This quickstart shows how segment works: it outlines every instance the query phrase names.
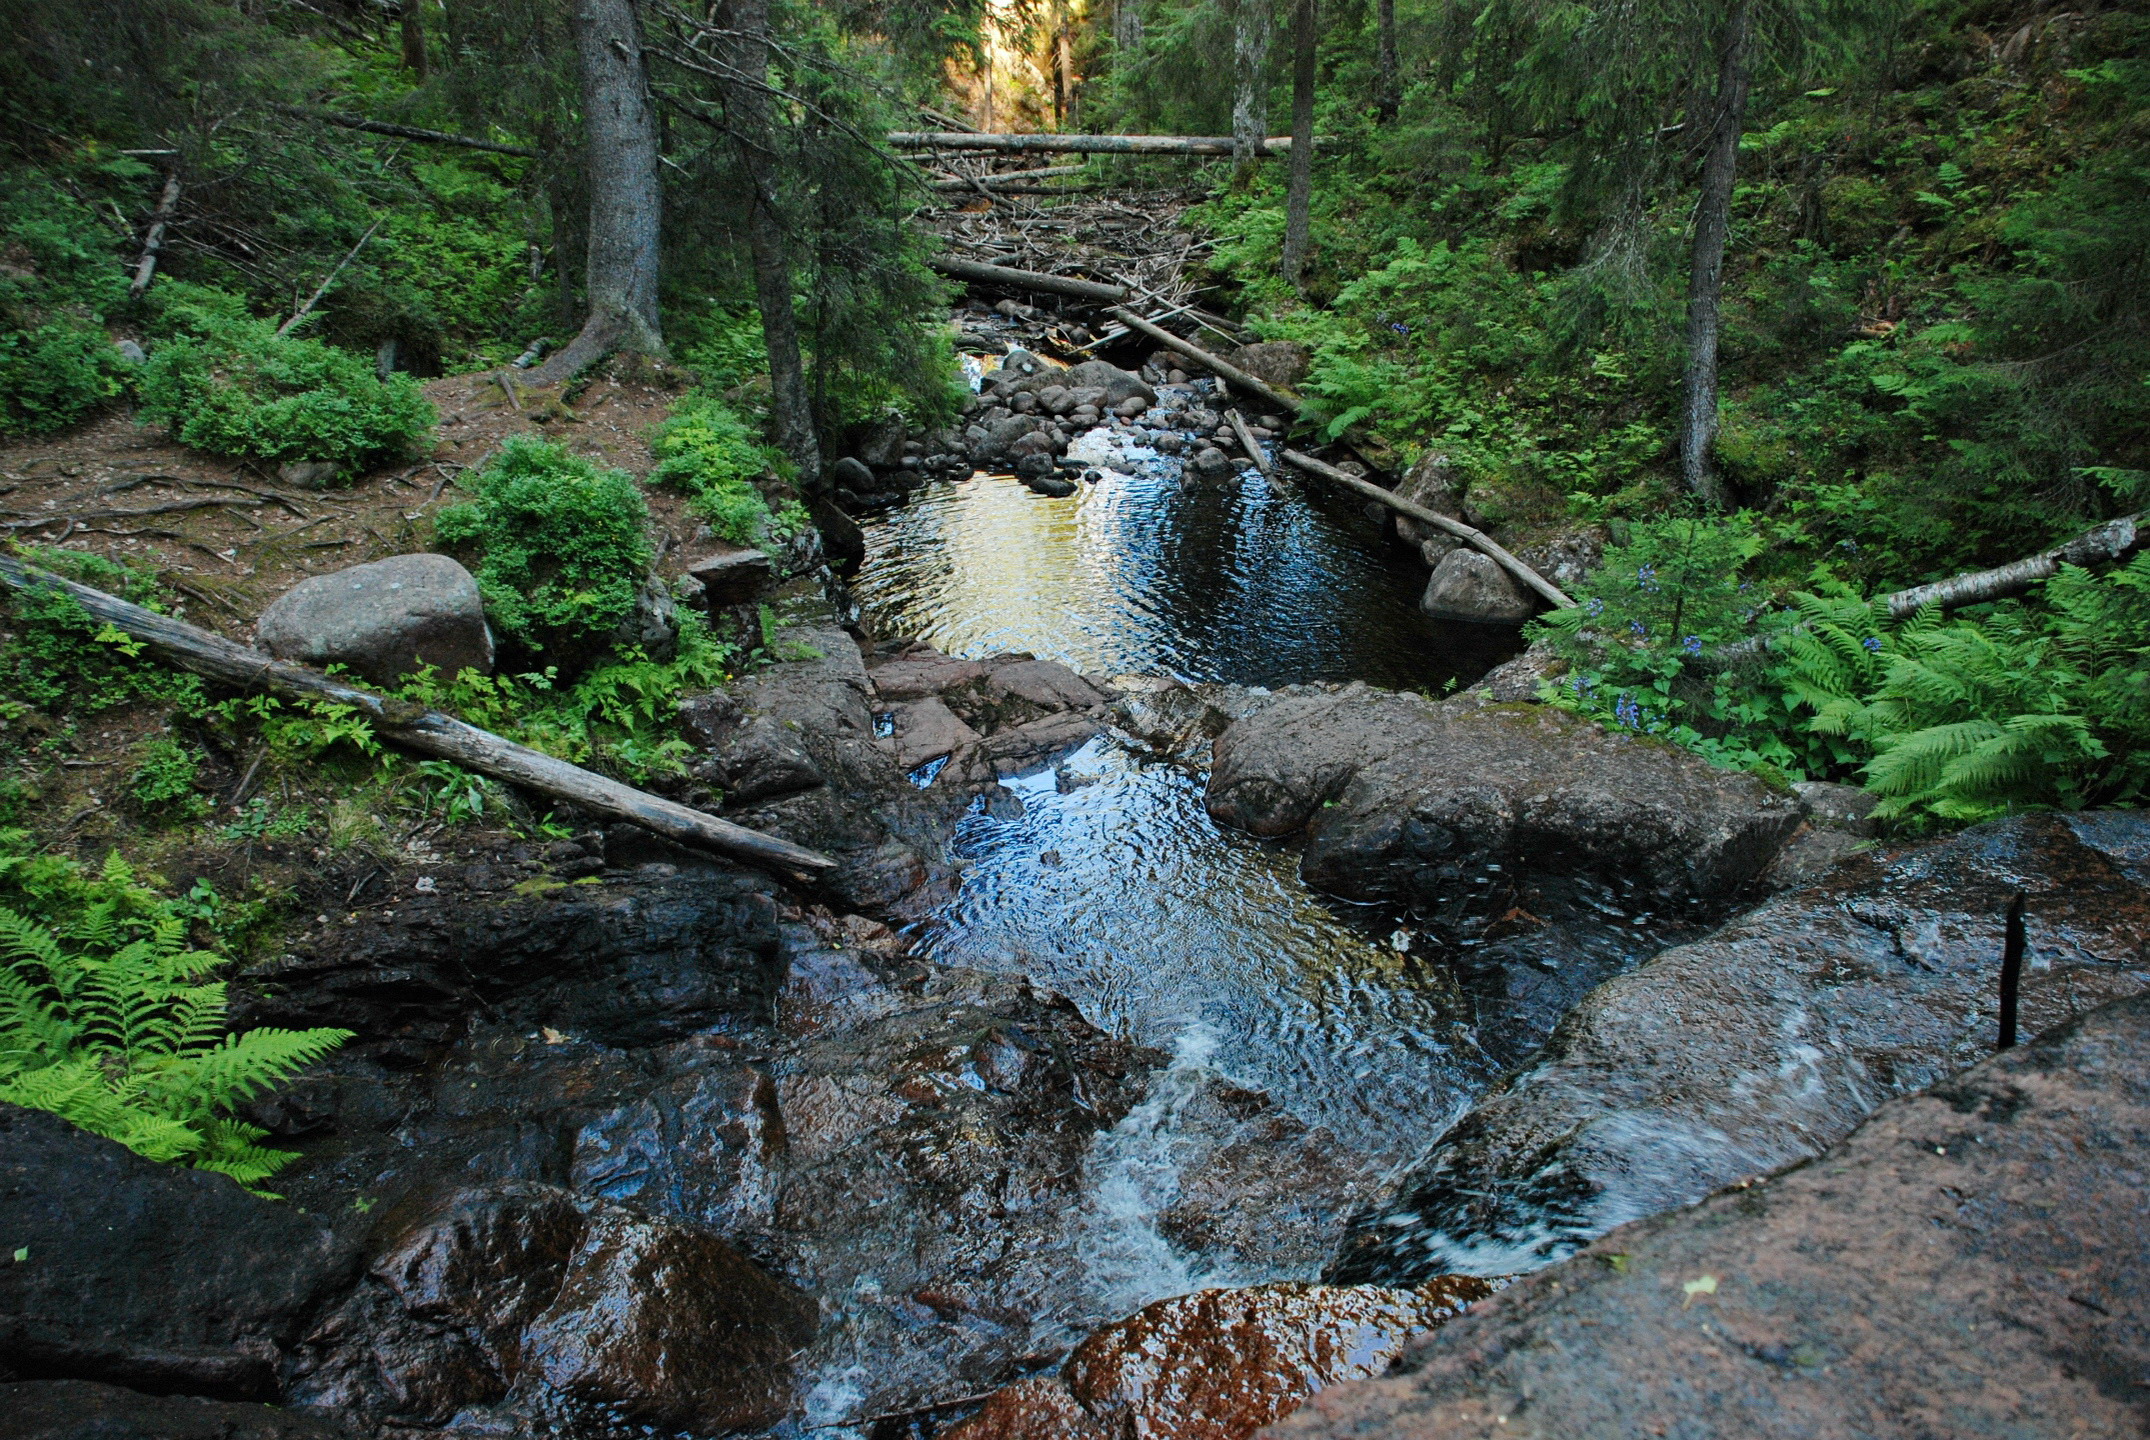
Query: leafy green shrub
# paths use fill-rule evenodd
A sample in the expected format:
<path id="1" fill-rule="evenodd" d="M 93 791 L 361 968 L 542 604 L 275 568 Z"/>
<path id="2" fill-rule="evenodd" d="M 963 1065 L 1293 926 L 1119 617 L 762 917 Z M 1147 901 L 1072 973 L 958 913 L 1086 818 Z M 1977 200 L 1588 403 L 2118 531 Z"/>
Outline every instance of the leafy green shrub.
<path id="1" fill-rule="evenodd" d="M 1696 517 L 1633 523 L 1623 543 L 1608 546 L 1598 571 L 1576 588 L 1578 605 L 1543 617 L 1531 629 L 1531 639 L 1546 642 L 1567 665 L 1566 674 L 1540 688 L 1543 699 L 1612 727 L 1659 736 L 1729 766 L 1770 769 L 1797 778 L 1828 766 L 1827 748 L 1808 738 L 1774 685 L 1755 686 L 1749 676 L 1712 664 L 1707 657 L 1718 647 L 1782 625 L 1773 605 L 1742 572 L 1767 544 L 1754 519 L 1744 514 L 1724 519 Z"/>
<path id="2" fill-rule="evenodd" d="M 167 736 L 152 737 L 142 745 L 129 784 L 129 795 L 148 816 L 183 821 L 202 817 L 209 808 L 209 801 L 199 791 L 199 762 L 195 752 Z"/>
<path id="3" fill-rule="evenodd" d="M 652 444 L 660 462 L 650 471 L 649 482 L 677 487 L 691 496 L 691 508 L 707 519 L 716 535 L 738 545 L 757 545 L 792 533 L 777 524 L 754 480 L 778 468 L 778 452 L 760 441 L 753 427 L 720 398 L 700 393 L 682 401 L 656 432 Z"/>
<path id="4" fill-rule="evenodd" d="M 128 368 L 103 330 L 83 322 L 49 323 L 27 331 L 0 332 L 0 435 L 34 434 L 61 429 L 76 423 L 124 391 Z"/>
<path id="5" fill-rule="evenodd" d="M 182 442 L 214 454 L 277 461 L 332 461 L 347 473 L 379 459 L 408 452 L 432 428 L 437 416 L 413 377 L 401 373 L 379 379 L 370 360 L 298 334 L 277 335 L 275 325 L 246 315 L 239 299 L 196 287 L 172 285 L 164 300 L 164 314 L 182 333 L 157 345 L 140 382 L 146 418 L 168 425 Z"/>
<path id="6" fill-rule="evenodd" d="M 2070 565 L 2045 584 L 2042 605 L 2010 603 L 1994 607 L 1988 619 L 1943 618 L 1931 609 L 1902 624 L 1892 623 L 1883 604 L 1802 594 L 1795 600 L 1805 625 L 1778 642 L 1786 660 L 1774 675 L 1810 713 L 1814 733 L 1839 739 L 1867 757 L 1863 781 L 1881 800 L 1876 813 L 1918 825 L 1939 821 L 1971 823 L 2019 808 L 2137 805 L 2150 795 L 2150 554 L 2101 578 Z"/>
<path id="7" fill-rule="evenodd" d="M 115 628 L 94 620 L 70 594 L 50 586 L 9 592 L 4 601 L 10 626 L 0 649 L 0 692 L 45 711 L 94 713 L 146 699 L 187 707 L 200 703 L 200 681 L 143 657 L 144 646 Z M 137 570 L 94 555 L 44 547 L 24 556 L 33 564 L 155 610 L 165 609 L 154 581 Z"/>
<path id="8" fill-rule="evenodd" d="M 124 390 L 128 370 L 102 326 L 102 312 L 125 297 L 125 281 L 112 253 L 112 236 L 86 203 L 41 173 L 18 172 L 0 176 L 0 287 L 0 436 L 50 432 L 78 422 Z M 124 164 L 141 171 L 139 160 Z"/>
<path id="9" fill-rule="evenodd" d="M 435 532 L 443 543 L 477 552 L 481 558 L 475 570 L 491 621 L 500 632 L 534 652 L 556 651 L 575 659 L 605 646 L 630 613 L 653 558 L 646 534 L 647 506 L 633 478 L 622 470 L 604 468 L 534 436 L 520 435 L 507 438 L 498 453 L 470 479 L 477 499 L 442 511 Z"/>
<path id="10" fill-rule="evenodd" d="M 258 1028 L 239 1035 L 226 1032 L 226 985 L 208 979 L 221 957 L 187 947 L 185 908 L 147 888 L 115 852 L 96 876 L 67 860 L 31 854 L 23 831 L 0 832 L 0 1021 L 0 1101 L 49 1111 L 149 1158 L 222 1173 L 253 1190 L 297 1157 L 260 1144 L 268 1132 L 231 1116 L 234 1106 L 289 1079 L 350 1037 L 349 1030 Z"/>

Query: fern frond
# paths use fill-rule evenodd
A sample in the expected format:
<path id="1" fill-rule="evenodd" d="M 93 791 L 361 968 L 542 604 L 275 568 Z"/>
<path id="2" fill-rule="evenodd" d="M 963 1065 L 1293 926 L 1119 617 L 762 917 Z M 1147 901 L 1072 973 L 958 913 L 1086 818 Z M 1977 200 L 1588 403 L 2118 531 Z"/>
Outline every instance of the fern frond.
<path id="1" fill-rule="evenodd" d="M 1866 766 L 1867 788 L 1886 797 L 1914 797 L 1933 788 L 1951 761 L 1971 752 L 2000 732 L 2000 725 L 1988 720 L 1972 720 L 1932 727 L 1889 738 L 1874 759 Z"/>

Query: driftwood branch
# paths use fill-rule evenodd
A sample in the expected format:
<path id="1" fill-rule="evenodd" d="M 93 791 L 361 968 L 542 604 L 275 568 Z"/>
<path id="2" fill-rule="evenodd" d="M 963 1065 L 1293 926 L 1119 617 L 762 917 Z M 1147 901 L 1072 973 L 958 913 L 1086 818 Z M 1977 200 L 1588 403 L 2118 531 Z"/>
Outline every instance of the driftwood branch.
<path id="1" fill-rule="evenodd" d="M 2009 564 L 1895 592 L 1884 599 L 1890 616 L 1897 620 L 1909 619 L 1930 604 L 1948 610 L 2024 595 L 2037 583 L 2052 578 L 2064 563 L 2083 566 L 2127 560 L 2150 539 L 2150 512 L 2140 512 L 2104 523 L 2064 543 Z M 1712 649 L 1706 657 L 1712 668 L 1726 668 L 1759 656 L 1776 636 L 1757 635 Z M 1806 628 L 1802 623 L 1783 633 L 1795 633 Z"/>
<path id="2" fill-rule="evenodd" d="M 1303 401 L 1223 359 L 1206 349 L 1159 326 L 1123 307 L 1114 309 L 1111 314 L 1123 324 L 1195 360 L 1214 373 L 1296 416 L 1304 410 Z"/>
<path id="3" fill-rule="evenodd" d="M 1251 460 L 1273 491 L 1282 494 L 1286 490 L 1275 471 L 1274 465 L 1238 411 L 1227 407 L 1225 412 L 1228 422 Z"/>
<path id="4" fill-rule="evenodd" d="M 1 556 L 0 583 L 19 589 L 50 586 L 71 595 L 94 618 L 118 628 L 178 666 L 222 683 L 296 699 L 341 704 L 366 716 L 380 737 L 411 750 L 448 759 L 472 770 L 640 827 L 676 842 L 794 874 L 811 875 L 834 868 L 836 862 L 823 854 L 647 793 L 418 705 L 385 698 L 314 670 L 277 659 L 191 625 Z"/>
<path id="5" fill-rule="evenodd" d="M 181 182 L 176 168 L 167 178 L 151 221 L 129 290 L 130 297 L 138 297 L 145 292 L 153 279 L 166 232 L 175 212 L 181 191 Z"/>
<path id="6" fill-rule="evenodd" d="M 1224 156 L 1233 153 L 1232 137 L 1163 136 L 1159 135 L 1008 134 L 961 132 L 889 132 L 885 139 L 892 148 L 916 150 L 931 149 L 986 151 L 1009 153 L 1071 153 Z M 1289 154 L 1290 136 L 1269 138 L 1263 143 L 1271 157 Z M 1330 142 L 1326 136 L 1316 139 L 1317 146 Z"/>
<path id="7" fill-rule="evenodd" d="M 372 120 L 349 114 L 291 106 L 274 106 L 282 113 L 355 130 L 406 139 L 534 159 L 540 155 L 535 148 L 501 143 L 416 127 Z"/>
<path id="8" fill-rule="evenodd" d="M 278 329 L 277 335 L 282 337 L 308 315 L 328 292 L 334 281 L 367 244 L 383 222 L 377 219 L 354 245 L 332 269 L 313 293 Z"/>
<path id="9" fill-rule="evenodd" d="M 1115 305 L 1129 299 L 1129 292 L 1121 286 L 982 263 L 947 255 L 938 255 L 929 262 L 936 271 L 955 279 L 1061 295 Z"/>
<path id="10" fill-rule="evenodd" d="M 1293 450 L 1284 449 L 1281 457 L 1295 466 L 1376 501 L 1420 523 L 1434 527 L 1468 543 L 1497 562 L 1513 576 L 1557 608 L 1571 608 L 1575 602 L 1543 576 L 1476 528 L 1404 499 L 1361 478 Z"/>

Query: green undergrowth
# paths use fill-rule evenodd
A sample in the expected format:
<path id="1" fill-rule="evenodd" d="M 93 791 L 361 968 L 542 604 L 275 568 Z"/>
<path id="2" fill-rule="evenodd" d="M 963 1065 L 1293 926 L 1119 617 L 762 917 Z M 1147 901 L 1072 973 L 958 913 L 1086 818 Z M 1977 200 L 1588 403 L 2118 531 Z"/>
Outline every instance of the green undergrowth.
<path id="1" fill-rule="evenodd" d="M 718 538 L 742 546 L 780 545 L 810 524 L 804 509 L 794 500 L 772 511 L 756 481 L 789 469 L 776 450 L 762 441 L 757 427 L 720 396 L 698 391 L 682 399 L 651 439 L 659 463 L 649 473 L 649 483 L 677 488 L 689 496 L 692 510 L 706 520 Z"/>
<path id="2" fill-rule="evenodd" d="M 268 1132 L 235 1116 L 235 1107 L 291 1079 L 351 1037 L 345 1029 L 228 1029 L 226 985 L 212 976 L 226 960 L 215 925 L 218 897 L 203 882 L 186 899 L 172 899 L 113 852 L 97 870 L 39 850 L 27 831 L 0 829 L 0 1101 L 45 1110 L 147 1157 L 220 1173 L 255 1191 L 298 1156 L 263 1144 Z M 210 948 L 195 948 L 197 933 L 209 939 Z"/>
<path id="3" fill-rule="evenodd" d="M 1862 785 L 1880 798 L 1876 814 L 1911 832 L 1968 823 L 2023 809 L 2136 805 L 2150 797 L 2150 554 L 2103 574 L 2068 565 L 2028 598 L 1893 620 L 1883 599 L 1862 599 L 1825 565 L 1778 597 L 1752 579 L 1752 563 L 1771 541 L 1769 523 L 1743 515 L 1720 521 L 1691 518 L 1635 524 L 1577 596 L 1578 606 L 1542 618 L 1532 629 L 1566 664 L 1564 673 L 1541 686 L 1541 698 L 1616 729 L 1659 737 L 1725 764 L 1781 780 L 1824 779 Z M 1724 649 L 1759 637 L 1767 646 L 1728 666 Z"/>

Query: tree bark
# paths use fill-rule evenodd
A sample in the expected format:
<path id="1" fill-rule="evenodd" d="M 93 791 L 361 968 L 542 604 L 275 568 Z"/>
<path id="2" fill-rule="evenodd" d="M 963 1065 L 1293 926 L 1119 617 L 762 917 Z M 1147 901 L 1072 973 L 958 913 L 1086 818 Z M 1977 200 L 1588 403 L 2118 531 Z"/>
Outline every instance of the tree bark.
<path id="1" fill-rule="evenodd" d="M 1116 65 L 1125 64 L 1125 58 L 1140 52 L 1144 37 L 1144 23 L 1141 8 L 1141 0 L 1116 0 L 1113 13 L 1112 34 Z"/>
<path id="2" fill-rule="evenodd" d="M 1271 0 L 1234 0 L 1234 59 L 1233 152 L 1236 178 L 1242 182 L 1251 177 L 1252 164 L 1263 155 L 1263 141 L 1268 125 L 1266 72 L 1272 25 Z"/>
<path id="3" fill-rule="evenodd" d="M 1311 181 L 1318 28 L 1318 0 L 1295 0 L 1293 23 L 1293 88 L 1292 143 L 1288 171 L 1286 224 L 1279 265 L 1284 279 L 1296 289 L 1303 291 L 1302 277 L 1310 240 Z"/>
<path id="4" fill-rule="evenodd" d="M 810 875 L 833 868 L 836 862 L 823 854 L 647 793 L 409 702 L 390 700 L 308 668 L 276 659 L 210 632 L 1 556 L 0 583 L 19 589 L 50 586 L 69 594 L 95 619 L 111 624 L 181 668 L 242 689 L 348 706 L 366 717 L 379 737 L 420 752 L 444 757 L 475 771 L 637 825 L 678 842 L 794 873 Z"/>
<path id="5" fill-rule="evenodd" d="M 726 85 L 725 108 L 731 120 L 738 157 L 750 184 L 747 230 L 763 332 L 770 367 L 772 439 L 795 466 L 799 483 L 810 488 L 819 484 L 822 465 L 811 399 L 806 379 L 795 313 L 792 274 L 782 219 L 776 207 L 777 155 L 775 134 L 767 91 L 753 84 L 736 81 Z M 734 0 L 729 12 L 734 37 L 727 43 L 727 58 L 736 73 L 758 80 L 769 72 L 769 0 Z"/>
<path id="6" fill-rule="evenodd" d="M 1688 300 L 1687 359 L 1683 385 L 1681 451 L 1682 477 L 1688 489 L 1716 508 L 1728 508 L 1733 497 L 1713 464 L 1712 450 L 1718 433 L 1719 353 L 1724 262 L 1739 143 L 1749 91 L 1748 49 L 1751 31 L 1751 0 L 1738 0 L 1727 20 L 1720 44 L 1719 78 L 1694 223 Z"/>
<path id="7" fill-rule="evenodd" d="M 430 71 L 429 56 L 422 12 L 423 0 L 403 0 L 400 13 L 401 62 L 421 83 L 429 78 Z"/>
<path id="8" fill-rule="evenodd" d="M 662 202 L 658 173 L 658 130 L 650 95 L 635 0 L 576 0 L 570 19 L 579 61 L 590 209 L 586 251 L 587 317 L 579 335 L 537 371 L 539 384 L 563 380 L 620 349 L 660 355 L 663 350 L 658 294 Z"/>
<path id="9" fill-rule="evenodd" d="M 1377 0 L 1377 115 L 1382 124 L 1392 123 L 1396 118 L 1400 104 L 1400 69 L 1398 57 L 1395 8 L 1395 0 Z"/>
<path id="10" fill-rule="evenodd" d="M 1123 286 L 982 263 L 948 255 L 938 255 L 929 262 L 933 269 L 951 278 L 1111 304 L 1123 303 L 1131 298 L 1130 292 Z"/>

